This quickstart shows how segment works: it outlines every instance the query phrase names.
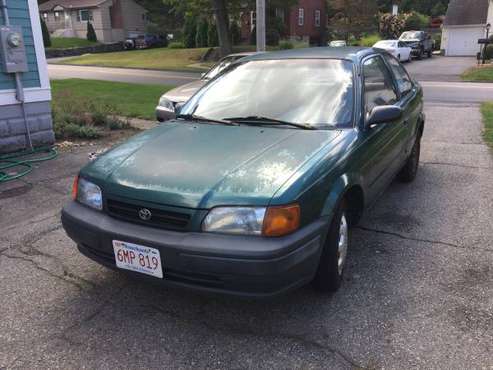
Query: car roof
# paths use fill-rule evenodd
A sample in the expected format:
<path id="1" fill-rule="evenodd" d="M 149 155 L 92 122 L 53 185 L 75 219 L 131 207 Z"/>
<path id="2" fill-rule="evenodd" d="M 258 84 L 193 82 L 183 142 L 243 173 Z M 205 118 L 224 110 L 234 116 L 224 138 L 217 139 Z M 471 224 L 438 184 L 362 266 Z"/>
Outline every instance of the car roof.
<path id="1" fill-rule="evenodd" d="M 224 58 L 235 57 L 242 57 L 255 55 L 261 53 L 259 52 L 240 52 L 242 53 L 237 53 L 229 54 Z"/>
<path id="2" fill-rule="evenodd" d="M 357 63 L 367 56 L 374 54 L 383 54 L 383 51 L 378 49 L 363 47 L 341 47 L 337 48 L 325 47 L 311 47 L 313 48 L 294 49 L 272 52 L 257 54 L 242 59 L 242 61 L 276 60 L 289 59 L 333 59 L 348 60 Z"/>

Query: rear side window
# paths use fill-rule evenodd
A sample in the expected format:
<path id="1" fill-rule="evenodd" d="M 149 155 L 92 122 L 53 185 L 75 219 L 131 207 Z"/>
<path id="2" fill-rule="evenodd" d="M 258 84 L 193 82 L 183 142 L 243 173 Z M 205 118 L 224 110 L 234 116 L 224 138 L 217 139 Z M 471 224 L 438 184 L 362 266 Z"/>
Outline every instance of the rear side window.
<path id="1" fill-rule="evenodd" d="M 409 76 L 407 72 L 401 64 L 394 58 L 390 56 L 385 56 L 388 62 L 395 77 L 400 94 L 404 96 L 412 90 L 413 85 Z"/>
<path id="2" fill-rule="evenodd" d="M 363 66 L 364 84 L 364 94 L 365 112 L 367 113 L 371 112 L 374 107 L 378 106 L 395 104 L 398 99 L 393 87 L 393 81 L 389 71 L 380 57 L 372 57 L 364 62 Z"/>

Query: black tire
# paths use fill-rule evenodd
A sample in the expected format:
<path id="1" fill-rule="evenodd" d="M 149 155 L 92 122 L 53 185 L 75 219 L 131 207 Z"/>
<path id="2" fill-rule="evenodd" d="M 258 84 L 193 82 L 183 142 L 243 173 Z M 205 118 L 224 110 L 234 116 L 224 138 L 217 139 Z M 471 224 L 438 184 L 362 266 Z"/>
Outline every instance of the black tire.
<path id="1" fill-rule="evenodd" d="M 432 58 L 433 54 L 433 53 L 432 50 L 428 51 L 428 58 Z"/>
<path id="2" fill-rule="evenodd" d="M 424 50 L 425 49 L 421 48 L 419 53 L 417 57 L 418 60 L 422 60 L 424 55 Z"/>
<path id="3" fill-rule="evenodd" d="M 344 271 L 347 259 L 347 253 L 350 249 L 351 239 L 351 232 L 346 203 L 344 199 L 340 204 L 333 218 L 325 241 L 316 276 L 312 282 L 314 287 L 318 290 L 324 292 L 334 292 L 338 290 L 342 284 Z M 339 269 L 339 259 L 340 255 L 339 250 L 339 244 L 341 240 L 341 233 L 343 218 L 347 226 L 346 231 L 345 239 L 347 243 L 346 252 L 343 258 L 343 262 Z"/>
<path id="4" fill-rule="evenodd" d="M 418 170 L 419 166 L 420 152 L 420 145 L 421 139 L 419 136 L 414 145 L 410 155 L 405 165 L 399 173 L 398 177 L 401 182 L 409 183 L 415 180 Z"/>

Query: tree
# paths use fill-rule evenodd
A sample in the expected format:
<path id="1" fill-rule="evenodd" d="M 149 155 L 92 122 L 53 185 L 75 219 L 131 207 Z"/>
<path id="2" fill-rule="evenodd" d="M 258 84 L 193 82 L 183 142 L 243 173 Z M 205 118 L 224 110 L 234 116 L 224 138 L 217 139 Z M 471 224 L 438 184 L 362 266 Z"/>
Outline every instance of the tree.
<path id="1" fill-rule="evenodd" d="M 220 52 L 221 56 L 225 56 L 232 53 L 232 45 L 229 30 L 229 18 L 226 0 L 211 0 L 214 8 L 214 13 L 218 34 L 220 48 Z"/>
<path id="2" fill-rule="evenodd" d="M 188 14 L 185 18 L 183 33 L 183 41 L 186 48 L 195 48 L 196 46 L 196 35 L 197 27 L 196 18 Z"/>
<path id="3" fill-rule="evenodd" d="M 51 38 L 46 24 L 44 20 L 44 19 L 41 18 L 41 26 L 43 39 L 43 43 L 45 48 L 51 47 L 52 43 L 51 42 Z"/>
<path id="4" fill-rule="evenodd" d="M 211 47 L 215 47 L 219 46 L 219 41 L 217 32 L 217 28 L 215 22 L 213 22 L 209 25 L 208 38 L 208 46 Z"/>
<path id="5" fill-rule="evenodd" d="M 199 22 L 197 26 L 196 35 L 196 46 L 200 48 L 206 47 L 211 45 L 208 45 L 208 39 L 209 23 L 206 18 L 202 18 Z"/>
<path id="6" fill-rule="evenodd" d="M 87 25 L 87 39 L 88 41 L 97 42 L 97 36 L 95 32 L 94 28 L 90 22 L 88 22 Z"/>

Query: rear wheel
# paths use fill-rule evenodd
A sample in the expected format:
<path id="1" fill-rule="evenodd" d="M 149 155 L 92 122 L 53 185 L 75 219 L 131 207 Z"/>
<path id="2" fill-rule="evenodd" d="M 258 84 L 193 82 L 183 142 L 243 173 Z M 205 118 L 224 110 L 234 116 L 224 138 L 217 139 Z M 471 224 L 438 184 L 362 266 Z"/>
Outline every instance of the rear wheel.
<path id="1" fill-rule="evenodd" d="M 418 137 L 414 145 L 410 155 L 405 165 L 399 174 L 398 177 L 400 181 L 408 183 L 414 181 L 417 175 L 419 165 L 420 153 L 420 142 L 422 138 Z"/>
<path id="2" fill-rule="evenodd" d="M 350 225 L 348 217 L 348 210 L 345 201 L 342 201 L 337 210 L 331 223 L 329 231 L 325 242 L 320 260 L 319 267 L 315 278 L 312 284 L 319 290 L 325 292 L 334 292 L 338 290 L 341 285 L 346 264 L 347 257 L 350 244 Z"/>

